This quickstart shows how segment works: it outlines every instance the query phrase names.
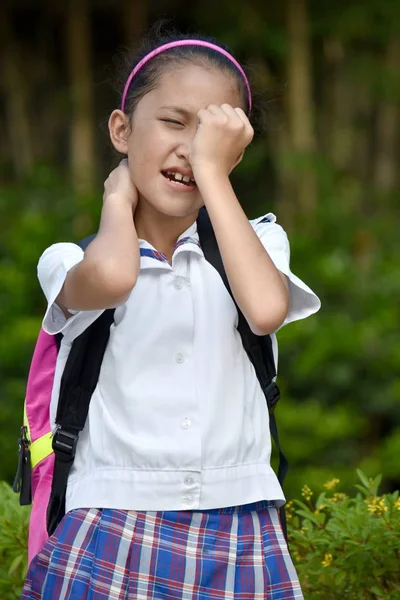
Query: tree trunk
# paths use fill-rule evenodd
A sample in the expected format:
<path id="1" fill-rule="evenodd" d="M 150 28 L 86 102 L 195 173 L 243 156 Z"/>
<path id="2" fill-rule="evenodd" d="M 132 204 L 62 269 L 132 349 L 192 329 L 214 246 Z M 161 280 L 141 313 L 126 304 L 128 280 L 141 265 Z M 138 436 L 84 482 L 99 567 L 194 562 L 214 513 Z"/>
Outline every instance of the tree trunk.
<path id="1" fill-rule="evenodd" d="M 398 172 L 399 166 L 397 152 L 397 148 L 399 140 L 400 125 L 399 122 L 400 118 L 399 101 L 398 93 L 391 93 L 379 105 L 377 119 L 376 144 L 376 156 L 374 172 L 374 181 L 376 189 L 380 191 L 389 191 L 395 188 L 398 178 Z M 400 37 L 391 40 L 388 45 L 383 67 L 385 79 L 392 78 L 396 75 L 398 79 L 398 70 L 400 62 Z"/>
<path id="2" fill-rule="evenodd" d="M 90 193 L 94 189 L 95 175 L 94 126 L 95 121 L 93 92 L 91 54 L 91 34 L 90 17 L 87 0 L 69 0 L 68 7 L 67 30 L 68 61 L 71 93 L 70 163 L 72 180 L 75 189 L 82 194 Z"/>
<path id="3" fill-rule="evenodd" d="M 29 123 L 28 98 L 26 78 L 30 75 L 21 63 L 20 50 L 11 31 L 11 21 L 3 8 L 0 14 L 0 25 L 2 64 L 2 85 L 4 90 L 5 106 L 5 124 L 10 151 L 10 157 L 14 166 L 14 172 L 19 179 L 27 174 L 33 167 L 34 159 L 33 145 Z"/>
<path id="4" fill-rule="evenodd" d="M 370 85 L 355 82 L 348 68 L 353 58 L 350 51 L 339 39 L 329 38 L 324 41 L 324 56 L 326 63 L 323 85 L 322 116 L 320 125 L 319 136 L 320 144 L 336 169 L 368 182 L 371 170 L 370 159 L 371 143 L 369 129 L 363 124 L 371 121 L 373 113 L 373 101 Z"/>
<path id="5" fill-rule="evenodd" d="M 137 47 L 142 36 L 147 27 L 148 15 L 148 2 L 145 0 L 124 0 L 122 15 L 125 40 L 129 46 Z"/>
<path id="6" fill-rule="evenodd" d="M 352 83 L 347 76 L 346 69 L 348 57 L 343 44 L 339 39 L 324 39 L 323 49 L 326 66 L 323 83 L 323 108 L 320 132 L 320 143 L 336 168 L 342 170 L 348 170 L 352 160 L 353 148 L 353 135 L 352 126 L 354 109 L 353 87 Z"/>
<path id="7" fill-rule="evenodd" d="M 289 174 L 292 189 L 297 191 L 298 206 L 300 215 L 307 218 L 307 222 L 312 222 L 316 207 L 317 198 L 315 174 L 312 167 L 311 159 L 316 149 L 314 130 L 312 87 L 312 71 L 310 51 L 309 21 L 307 0 L 286 0 L 286 23 L 288 38 L 287 71 L 288 86 L 287 101 L 287 111 L 289 131 L 289 143 L 294 156 L 302 168 L 291 168 Z"/>

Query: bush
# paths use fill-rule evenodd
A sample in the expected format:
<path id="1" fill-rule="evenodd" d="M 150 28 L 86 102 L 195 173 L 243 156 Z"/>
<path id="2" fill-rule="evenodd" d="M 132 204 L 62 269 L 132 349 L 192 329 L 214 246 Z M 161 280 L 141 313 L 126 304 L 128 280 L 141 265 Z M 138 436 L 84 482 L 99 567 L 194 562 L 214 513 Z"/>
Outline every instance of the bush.
<path id="1" fill-rule="evenodd" d="M 357 471 L 362 485 L 355 485 L 359 492 L 352 498 L 335 490 L 339 479 L 333 479 L 324 485 L 325 489 L 313 502 L 313 491 L 306 485 L 302 489 L 303 501 L 296 500 L 289 502 L 287 508 L 290 545 L 294 562 L 307 600 L 384 600 L 398 600 L 400 596 L 400 505 L 399 492 L 378 496 L 378 490 L 381 480 L 380 476 L 373 480 L 367 478 L 361 471 Z"/>
<path id="2" fill-rule="evenodd" d="M 27 546 L 29 514 L 29 507 L 20 507 L 17 495 L 13 492 L 11 487 L 5 482 L 0 482 L 0 598 L 3 600 L 14 600 L 19 598 L 27 569 Z"/>
<path id="3" fill-rule="evenodd" d="M 355 497 L 350 497 L 336 490 L 338 479 L 333 479 L 324 484 L 325 489 L 314 502 L 312 490 L 305 484 L 302 491 L 303 500 L 294 500 L 287 504 L 290 550 L 302 584 L 305 600 L 400 600 L 400 505 L 399 492 L 378 496 L 378 488 L 381 480 L 380 476 L 373 480 L 367 479 L 362 472 L 357 471 L 362 485 L 356 485 L 358 492 Z M 19 506 L 17 497 L 6 482 L 0 482 L 0 600 L 14 600 L 19 598 L 27 567 L 27 543 L 29 508 Z"/>

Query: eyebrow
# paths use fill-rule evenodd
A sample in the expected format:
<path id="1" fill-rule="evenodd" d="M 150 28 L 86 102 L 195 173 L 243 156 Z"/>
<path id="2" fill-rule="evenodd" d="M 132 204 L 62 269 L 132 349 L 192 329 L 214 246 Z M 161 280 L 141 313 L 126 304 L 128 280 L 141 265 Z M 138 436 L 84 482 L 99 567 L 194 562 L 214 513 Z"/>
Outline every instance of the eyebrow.
<path id="1" fill-rule="evenodd" d="M 165 109 L 170 110 L 179 114 L 187 118 L 190 117 L 190 112 L 187 110 L 181 107 L 177 106 L 161 106 L 160 109 Z"/>

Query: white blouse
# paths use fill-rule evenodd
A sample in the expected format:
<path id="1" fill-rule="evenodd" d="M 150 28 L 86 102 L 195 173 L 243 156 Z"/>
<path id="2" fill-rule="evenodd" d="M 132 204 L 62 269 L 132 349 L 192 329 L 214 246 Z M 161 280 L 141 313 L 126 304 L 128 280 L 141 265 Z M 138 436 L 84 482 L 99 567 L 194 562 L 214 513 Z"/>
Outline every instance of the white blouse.
<path id="1" fill-rule="evenodd" d="M 131 510 L 181 510 L 206 509 L 245 504 L 264 499 L 283 503 L 284 495 L 270 464 L 271 446 L 266 401 L 236 328 L 238 316 L 235 306 L 218 273 L 205 259 L 198 242 L 197 228 L 195 223 L 180 236 L 170 265 L 145 241 L 140 239 L 141 267 L 137 282 L 126 302 L 116 308 L 98 382 L 91 401 L 87 423 L 79 439 L 75 461 L 68 482 L 66 509 L 95 507 Z M 84 254 L 80 247 L 71 243 L 57 243 L 47 249 L 38 262 L 38 278 L 49 304 L 43 322 L 44 329 L 51 334 L 62 332 L 64 336 L 58 357 L 50 411 L 51 423 L 55 418 L 61 375 L 73 340 L 101 314 L 101 310 L 79 312 L 67 320 L 55 302 L 69 270 L 83 259 Z M 290 289 L 290 309 L 285 324 L 308 316 L 320 309 L 320 301 L 308 286 L 291 273 L 289 243 L 285 232 L 276 222 L 275 216 L 270 213 L 250 222 L 278 269 L 288 277 Z M 277 362 L 277 343 L 273 334 L 273 350 Z"/>

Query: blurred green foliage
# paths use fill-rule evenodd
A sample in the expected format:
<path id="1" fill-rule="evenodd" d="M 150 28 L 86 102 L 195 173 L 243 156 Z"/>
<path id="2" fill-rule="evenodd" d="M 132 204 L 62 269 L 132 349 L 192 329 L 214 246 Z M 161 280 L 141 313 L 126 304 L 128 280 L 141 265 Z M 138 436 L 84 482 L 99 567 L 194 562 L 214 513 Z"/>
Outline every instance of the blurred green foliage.
<path id="1" fill-rule="evenodd" d="M 291 234 L 292 270 L 305 280 L 322 298 L 322 310 L 317 316 L 285 327 L 278 334 L 281 352 L 279 381 L 282 389 L 282 403 L 278 410 L 278 419 L 281 424 L 283 442 L 294 467 L 289 477 L 288 493 L 303 480 L 315 485 L 325 475 L 336 473 L 344 483 L 350 482 L 352 469 L 358 465 L 369 474 L 383 471 L 388 487 L 397 486 L 400 480 L 400 464 L 398 460 L 400 449 L 400 351 L 398 339 L 400 280 L 400 239 L 394 214 L 399 198 L 392 199 L 392 205 L 370 192 L 371 210 L 356 211 L 349 185 L 357 189 L 356 182 L 341 181 L 340 175 L 332 184 L 332 190 L 323 200 L 317 218 L 317 229 L 312 236 L 302 234 L 301 228 Z"/>
<path id="2" fill-rule="evenodd" d="M 306 600 L 338 600 L 344 598 L 348 600 L 397 600 L 400 596 L 400 571 L 398 567 L 400 558 L 400 503 L 398 490 L 391 494 L 377 495 L 381 477 L 369 480 L 362 471 L 357 470 L 361 484 L 355 486 L 359 491 L 353 498 L 335 489 L 340 480 L 335 478 L 325 483 L 325 489 L 315 500 L 310 486 L 303 486 L 302 493 L 303 499 L 289 503 L 287 513 L 289 524 L 290 546 Z"/>
<path id="3" fill-rule="evenodd" d="M 19 598 L 27 569 L 27 547 L 29 514 L 30 512 L 28 507 L 20 507 L 18 503 L 17 498 L 12 489 L 6 482 L 0 481 L 0 596 L 2 600 L 15 600 Z"/>

